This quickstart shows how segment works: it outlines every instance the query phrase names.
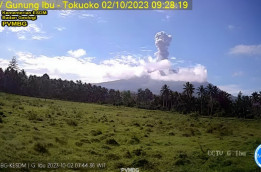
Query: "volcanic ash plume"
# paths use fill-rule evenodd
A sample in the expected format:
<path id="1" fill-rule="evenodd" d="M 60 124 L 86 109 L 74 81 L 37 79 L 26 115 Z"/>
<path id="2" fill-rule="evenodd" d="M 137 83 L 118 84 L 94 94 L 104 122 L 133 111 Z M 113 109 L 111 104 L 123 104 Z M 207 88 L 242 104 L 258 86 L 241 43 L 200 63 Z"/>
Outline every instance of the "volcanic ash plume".
<path id="1" fill-rule="evenodd" d="M 168 51 L 168 46 L 169 46 L 172 39 L 172 36 L 167 34 L 163 31 L 159 32 L 155 35 L 155 44 L 158 50 L 155 54 L 155 55 L 157 59 L 157 61 L 164 60 L 164 59 L 168 59 L 169 52 Z"/>

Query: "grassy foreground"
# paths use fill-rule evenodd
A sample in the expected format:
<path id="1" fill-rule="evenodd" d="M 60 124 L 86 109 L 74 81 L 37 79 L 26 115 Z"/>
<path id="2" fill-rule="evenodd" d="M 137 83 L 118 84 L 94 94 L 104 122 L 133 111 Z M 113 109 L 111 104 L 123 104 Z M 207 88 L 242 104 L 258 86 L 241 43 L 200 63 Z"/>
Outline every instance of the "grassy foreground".
<path id="1" fill-rule="evenodd" d="M 256 148 L 261 142 L 260 128 L 261 124 L 261 120 L 248 120 L 225 118 L 199 118 L 189 115 L 183 115 L 171 112 L 154 111 L 132 108 L 61 101 L 26 97 L 0 93 L 0 163 L 9 162 L 25 162 L 46 163 L 50 162 L 69 163 L 106 163 L 106 168 L 94 168 L 94 171 L 120 171 L 121 167 L 127 168 L 132 167 L 139 168 L 139 171 L 160 171 L 164 172 L 171 171 L 253 171 L 257 169 L 254 159 L 254 152 Z M 223 155 L 217 156 L 213 156 L 214 152 L 209 152 L 218 150 L 223 151 Z M 90 171 L 92 167 L 80 169 L 80 171 Z M 67 171 L 73 171 L 78 168 L 75 167 L 71 169 L 66 167 Z M 235 151 L 239 151 L 243 152 L 240 157 Z M 226 151 L 232 151 L 232 155 L 228 156 Z M 0 168 L 0 171 L 8 171 L 8 169 Z M 22 169 L 28 171 L 35 171 L 32 169 Z M 57 168 L 62 172 L 66 169 Z"/>

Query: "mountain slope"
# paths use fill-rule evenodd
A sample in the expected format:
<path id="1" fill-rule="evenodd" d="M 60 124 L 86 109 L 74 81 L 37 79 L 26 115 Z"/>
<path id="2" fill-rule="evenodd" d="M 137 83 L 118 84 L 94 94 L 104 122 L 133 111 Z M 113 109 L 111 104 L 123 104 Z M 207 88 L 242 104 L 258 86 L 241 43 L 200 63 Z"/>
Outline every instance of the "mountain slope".
<path id="1" fill-rule="evenodd" d="M 179 92 L 182 92 L 184 87 L 183 85 L 187 82 L 183 81 L 167 81 L 155 80 L 151 79 L 148 77 L 138 77 L 140 78 L 125 79 L 114 81 L 99 83 L 95 83 L 95 85 L 96 85 L 108 88 L 109 89 L 114 89 L 122 91 L 124 90 L 128 90 L 136 92 L 139 88 L 145 89 L 147 88 L 151 90 L 154 94 L 159 94 L 160 92 L 161 87 L 165 84 L 167 84 L 171 90 Z M 200 83 L 198 82 L 190 82 L 195 86 L 193 87 L 197 88 L 201 85 L 205 86 L 209 83 L 207 82 Z"/>

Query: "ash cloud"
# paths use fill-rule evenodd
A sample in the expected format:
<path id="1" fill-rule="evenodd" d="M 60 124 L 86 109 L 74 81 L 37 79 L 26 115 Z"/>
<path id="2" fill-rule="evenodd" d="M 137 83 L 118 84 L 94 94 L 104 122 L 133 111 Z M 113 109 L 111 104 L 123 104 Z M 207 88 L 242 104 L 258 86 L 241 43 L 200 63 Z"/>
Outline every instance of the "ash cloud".
<path id="1" fill-rule="evenodd" d="M 156 46 L 158 51 L 155 54 L 155 55 L 157 59 L 157 61 L 162 61 L 160 60 L 168 59 L 169 54 L 168 49 L 169 46 L 172 39 L 172 36 L 167 34 L 163 31 L 159 32 L 155 35 L 155 46 Z"/>

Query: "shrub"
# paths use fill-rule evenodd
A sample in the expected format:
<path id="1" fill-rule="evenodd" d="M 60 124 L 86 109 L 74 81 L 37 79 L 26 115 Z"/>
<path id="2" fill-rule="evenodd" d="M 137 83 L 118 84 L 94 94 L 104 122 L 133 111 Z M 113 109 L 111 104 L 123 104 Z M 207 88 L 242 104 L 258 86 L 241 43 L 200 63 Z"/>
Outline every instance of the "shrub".
<path id="1" fill-rule="evenodd" d="M 62 145 L 66 145 L 67 144 L 67 140 L 66 142 L 65 140 L 61 138 L 55 137 L 55 141 L 60 144 Z"/>
<path id="2" fill-rule="evenodd" d="M 38 116 L 37 118 L 37 114 L 33 113 L 29 113 L 31 114 L 28 114 L 28 119 L 31 120 L 37 120 Z"/>
<path id="3" fill-rule="evenodd" d="M 226 136 L 231 135 L 233 134 L 233 130 L 231 129 L 230 129 L 224 125 L 222 124 L 217 124 L 211 125 L 211 124 L 207 126 L 206 132 L 209 133 L 216 133 L 220 136 Z"/>
<path id="4" fill-rule="evenodd" d="M 122 162 L 116 162 L 114 165 L 115 168 L 117 169 L 122 168 L 128 166 Z"/>
<path id="5" fill-rule="evenodd" d="M 141 167 L 145 168 L 149 166 L 149 161 L 145 159 L 135 159 L 132 164 L 133 167 Z"/>
<path id="6" fill-rule="evenodd" d="M 69 119 L 67 120 L 66 121 L 69 126 L 77 126 L 78 124 L 75 120 Z"/>
<path id="7" fill-rule="evenodd" d="M 178 159 L 175 163 L 175 165 L 179 165 L 177 166 L 181 165 L 190 164 L 190 161 L 186 159 Z"/>
<path id="8" fill-rule="evenodd" d="M 106 140 L 106 144 L 117 146 L 119 146 L 119 144 L 115 139 L 111 138 L 111 139 Z"/>
<path id="9" fill-rule="evenodd" d="M 87 139 L 81 139 L 80 141 L 84 143 L 90 143 L 92 142 Z"/>
<path id="10" fill-rule="evenodd" d="M 134 144 L 139 144 L 140 142 L 140 140 L 135 136 L 133 136 L 129 142 L 129 143 L 133 145 Z"/>
<path id="11" fill-rule="evenodd" d="M 111 150 L 112 149 L 108 146 L 104 145 L 100 148 L 102 148 L 107 150 Z"/>
<path id="12" fill-rule="evenodd" d="M 183 136 L 188 137 L 195 136 L 196 135 L 200 135 L 201 134 L 199 130 L 197 128 L 187 127 L 189 128 L 185 128 L 185 134 L 184 132 Z"/>
<path id="13" fill-rule="evenodd" d="M 103 133 L 99 130 L 91 130 L 91 134 L 94 136 L 97 136 L 102 134 Z"/>
<path id="14" fill-rule="evenodd" d="M 126 151 L 123 156 L 123 157 L 128 158 L 132 158 L 131 153 L 128 151 Z"/>
<path id="15" fill-rule="evenodd" d="M 106 158 L 113 160 L 119 160 L 120 158 L 118 155 L 111 153 L 105 156 L 108 157 Z"/>
<path id="16" fill-rule="evenodd" d="M 142 149 L 136 149 L 132 151 L 134 155 L 135 154 L 136 156 L 145 155 L 146 155 L 146 151 L 145 153 Z"/>
<path id="17" fill-rule="evenodd" d="M 157 153 L 153 155 L 154 158 L 161 159 L 162 157 L 161 153 Z"/>
<path id="18" fill-rule="evenodd" d="M 75 142 L 75 145 L 79 147 L 80 147 L 84 144 L 81 142 Z"/>
<path id="19" fill-rule="evenodd" d="M 187 154 L 184 152 L 179 152 L 178 156 L 177 154 L 177 159 L 174 164 L 179 166 L 180 165 L 190 164 L 191 163 L 189 159 L 188 158 Z"/>
<path id="20" fill-rule="evenodd" d="M 36 143 L 34 146 L 34 150 L 38 152 L 43 154 L 48 153 L 48 150 L 46 145 L 42 143 Z"/>
<path id="21" fill-rule="evenodd" d="M 175 133 L 173 132 L 169 132 L 170 137 L 171 136 L 175 136 Z"/>

